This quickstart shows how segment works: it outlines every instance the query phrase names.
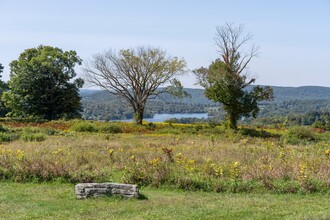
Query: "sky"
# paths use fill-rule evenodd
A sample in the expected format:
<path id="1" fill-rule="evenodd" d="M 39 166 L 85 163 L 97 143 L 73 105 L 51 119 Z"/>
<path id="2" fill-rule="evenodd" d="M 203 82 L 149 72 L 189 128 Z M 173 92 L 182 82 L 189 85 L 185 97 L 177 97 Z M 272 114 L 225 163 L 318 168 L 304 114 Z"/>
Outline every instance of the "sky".
<path id="1" fill-rule="evenodd" d="M 274 1 L 260 0 L 234 0 L 230 1 L 214 0 L 168 0 L 164 1 L 150 0 L 78 0 L 0 0 L 0 62 L 4 67 L 3 80 L 8 81 L 10 72 L 9 63 L 17 58 L 26 49 L 44 45 L 58 47 L 64 50 L 75 50 L 83 60 L 89 60 L 94 55 L 109 49 L 119 50 L 141 46 L 151 46 L 166 50 L 169 55 L 184 58 L 190 70 L 203 66 L 206 67 L 219 56 L 214 39 L 217 26 L 221 26 L 228 22 L 236 25 L 243 24 L 247 33 L 251 33 L 253 37 L 252 42 L 260 47 L 260 55 L 251 61 L 248 71 L 251 76 L 256 78 L 256 84 L 278 86 L 303 86 L 310 85 L 330 87 L 330 0 L 278 0 Z M 189 88 L 196 87 L 193 74 L 188 73 L 180 79 L 184 86 Z M 77 70 L 78 76 L 82 76 L 81 66 Z"/>

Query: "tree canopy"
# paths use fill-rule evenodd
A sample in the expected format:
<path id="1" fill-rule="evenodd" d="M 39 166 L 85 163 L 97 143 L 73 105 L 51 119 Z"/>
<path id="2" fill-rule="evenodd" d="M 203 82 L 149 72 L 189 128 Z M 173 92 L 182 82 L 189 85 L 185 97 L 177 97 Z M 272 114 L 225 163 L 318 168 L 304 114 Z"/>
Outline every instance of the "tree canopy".
<path id="1" fill-rule="evenodd" d="M 271 87 L 265 87 L 255 86 L 250 92 L 245 88 L 255 82 L 255 78 L 251 77 L 251 78 L 248 77 L 247 66 L 254 57 L 258 55 L 258 47 L 251 45 L 249 49 L 245 50 L 247 43 L 252 39 L 252 35 L 248 34 L 244 35 L 244 29 L 242 25 L 236 27 L 231 24 L 227 24 L 221 27 L 217 27 L 217 31 L 215 40 L 220 57 L 211 63 L 211 65 L 207 68 L 202 67 L 198 69 L 194 70 L 194 72 L 197 77 L 199 84 L 205 88 L 205 95 L 210 99 L 216 102 L 220 102 L 226 114 L 228 128 L 237 129 L 237 122 L 242 116 L 247 117 L 251 116 L 255 117 L 259 110 L 258 105 L 258 101 L 265 100 L 269 100 L 273 98 L 273 93 Z"/>
<path id="2" fill-rule="evenodd" d="M 162 50 L 149 47 L 136 47 L 138 48 L 121 50 L 118 53 L 111 50 L 104 52 L 106 53 L 95 55 L 90 62 L 86 62 L 84 70 L 87 79 L 90 83 L 99 87 L 107 91 L 112 94 L 125 98 L 129 105 L 132 107 L 135 114 L 135 120 L 137 124 L 142 124 L 145 107 L 148 99 L 155 97 L 162 93 L 171 93 L 179 96 L 183 95 L 181 83 L 174 77 L 184 73 L 184 69 L 186 66 L 186 62 L 182 59 L 167 56 L 166 52 Z M 157 89 L 161 86 L 168 86 L 163 89 Z"/>
<path id="3" fill-rule="evenodd" d="M 75 51 L 64 51 L 59 48 L 41 45 L 36 48 L 28 49 L 21 53 L 18 59 L 10 62 L 10 79 L 8 83 L 9 87 L 9 91 L 4 93 L 3 97 L 6 107 L 10 108 L 9 116 L 16 117 L 43 118 L 41 119 L 51 120 L 63 118 L 72 118 L 79 117 L 81 109 L 79 90 L 84 83 L 82 79 L 78 78 L 73 80 L 76 76 L 74 68 L 76 64 L 81 64 L 81 60 Z"/>
<path id="4" fill-rule="evenodd" d="M 1 99 L 0 104 L 0 117 L 4 117 L 8 112 L 7 108 L 5 106 L 3 101 Z M 7 83 L 6 83 L 2 80 L 0 80 L 0 98 L 4 92 L 8 90 L 8 86 Z M 0 62 L 0 78 L 2 78 L 1 72 L 2 73 L 4 68 L 2 64 Z"/>

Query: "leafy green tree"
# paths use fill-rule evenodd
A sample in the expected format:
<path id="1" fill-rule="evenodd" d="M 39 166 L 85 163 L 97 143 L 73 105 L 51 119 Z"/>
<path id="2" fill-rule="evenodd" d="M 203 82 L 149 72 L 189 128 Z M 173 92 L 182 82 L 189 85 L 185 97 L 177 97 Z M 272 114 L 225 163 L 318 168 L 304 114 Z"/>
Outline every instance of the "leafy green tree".
<path id="1" fill-rule="evenodd" d="M 8 110 L 5 106 L 3 101 L 0 101 L 0 117 L 4 117 L 8 112 Z M 0 80 L 0 98 L 4 92 L 8 90 L 8 86 L 7 83 L 6 83 L 2 80 Z M 3 68 L 4 68 L 1 63 L 0 66 L 0 78 L 2 77 L 1 73 L 3 72 Z"/>
<path id="2" fill-rule="evenodd" d="M 211 64 L 208 68 L 202 67 L 193 71 L 197 77 L 199 84 L 205 88 L 205 95 L 210 99 L 216 102 L 220 102 L 226 114 L 226 118 L 227 126 L 232 129 L 237 129 L 237 121 L 242 117 L 255 117 L 259 110 L 258 106 L 258 102 L 262 100 L 271 100 L 273 97 L 273 93 L 271 88 L 267 86 L 265 87 L 255 86 L 250 91 L 247 87 L 255 82 L 255 78 L 249 78 L 246 68 L 253 57 L 257 56 L 258 52 L 258 47 L 252 45 L 247 53 L 244 49 L 246 46 L 245 44 L 253 37 L 249 34 L 243 36 L 243 31 L 244 29 L 242 25 L 235 27 L 231 24 L 227 24 L 221 27 L 217 27 L 217 34 L 215 39 L 220 57 L 213 62 Z"/>
<path id="3" fill-rule="evenodd" d="M 142 124 L 147 100 L 163 93 L 170 93 L 179 96 L 185 95 L 180 82 L 175 77 L 180 74 L 184 73 L 184 70 L 186 63 L 183 59 L 168 57 L 165 51 L 158 49 L 143 47 L 139 47 L 135 49 L 121 50 L 117 53 L 110 51 L 94 56 L 93 60 L 86 63 L 84 70 L 87 80 L 92 84 L 102 88 L 112 94 L 125 98 L 128 103 L 132 107 L 135 114 L 135 122 L 138 124 Z M 165 86 L 168 85 L 165 89 L 157 89 L 161 86 Z"/>
<path id="4" fill-rule="evenodd" d="M 40 47 L 28 49 L 21 53 L 18 59 L 10 62 L 10 79 L 8 83 L 9 87 L 9 91 L 3 94 L 3 99 L 6 106 L 12 110 L 8 115 L 12 117 L 33 118 L 40 118 L 49 120 L 53 120 L 63 118 L 71 118 L 80 117 L 81 105 L 80 101 L 79 90 L 83 85 L 83 80 L 79 78 L 72 80 L 77 76 L 74 68 L 76 64 L 81 64 L 81 60 L 77 55 L 75 51 L 64 51 L 55 47 L 41 45 Z"/>

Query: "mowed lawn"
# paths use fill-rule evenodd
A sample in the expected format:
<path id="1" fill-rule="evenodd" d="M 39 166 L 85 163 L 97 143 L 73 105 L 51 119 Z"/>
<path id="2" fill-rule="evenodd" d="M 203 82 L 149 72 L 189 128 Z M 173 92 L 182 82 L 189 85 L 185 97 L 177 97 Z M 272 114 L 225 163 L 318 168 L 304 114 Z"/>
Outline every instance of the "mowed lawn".
<path id="1" fill-rule="evenodd" d="M 139 189 L 143 196 L 143 199 L 103 198 L 80 200 L 76 200 L 74 192 L 74 185 L 70 184 L 56 183 L 16 183 L 2 182 L 0 185 L 0 218 L 3 219 L 330 219 L 330 194 L 273 194 L 241 193 L 237 194 L 227 193 L 203 192 L 192 192 L 164 189 L 145 188 Z"/>

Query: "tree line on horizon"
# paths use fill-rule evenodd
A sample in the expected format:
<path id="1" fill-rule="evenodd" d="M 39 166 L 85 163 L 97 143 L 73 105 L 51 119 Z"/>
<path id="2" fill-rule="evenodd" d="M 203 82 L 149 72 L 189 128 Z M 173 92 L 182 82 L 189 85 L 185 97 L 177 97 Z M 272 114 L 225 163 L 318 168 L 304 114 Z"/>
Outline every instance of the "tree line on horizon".
<path id="1" fill-rule="evenodd" d="M 267 125 L 283 124 L 286 116 L 290 117 L 296 115 L 302 116 L 314 111 L 323 112 L 329 111 L 330 107 L 330 88 L 320 87 L 299 87 L 295 88 L 287 87 L 272 87 L 275 97 L 273 101 L 261 102 L 259 104 L 260 110 L 256 118 L 242 118 L 238 124 Z M 152 118 L 154 114 L 166 114 L 171 113 L 175 114 L 198 113 L 208 113 L 209 117 L 204 122 L 212 121 L 212 123 L 223 124 L 224 114 L 220 103 L 215 103 L 204 96 L 204 89 L 191 89 L 183 88 L 190 96 L 182 98 L 176 98 L 168 94 L 163 94 L 160 98 L 156 98 L 148 101 L 145 112 L 145 118 Z M 123 99 L 110 94 L 108 92 L 100 90 L 90 90 L 86 93 L 84 89 L 81 93 L 83 109 L 82 118 L 92 120 L 117 120 L 132 119 L 134 114 L 133 109 L 129 108 Z M 202 122 L 199 120 L 195 120 L 195 123 Z M 295 120 L 296 124 L 300 124 L 298 120 Z"/>
<path id="2" fill-rule="evenodd" d="M 54 120 L 63 118 L 67 119 L 80 117 L 82 107 L 79 92 L 85 81 L 99 87 L 113 95 L 122 97 L 133 110 L 136 124 L 142 124 L 145 112 L 147 101 L 166 93 L 179 97 L 188 96 L 177 77 L 187 72 L 185 59 L 169 56 L 163 49 L 142 46 L 131 49 L 124 49 L 117 52 L 112 50 L 95 55 L 88 61 L 84 61 L 84 79 L 76 78 L 75 65 L 82 65 L 82 61 L 75 51 L 64 51 L 60 48 L 42 45 L 35 48 L 27 49 L 15 60 L 10 63 L 10 81 L 0 84 L 2 93 L 1 106 L 5 108 L 7 116 L 15 118 L 24 118 Z M 255 83 L 256 79 L 248 77 L 247 68 L 251 60 L 258 55 L 259 48 L 253 44 L 249 45 L 253 35 L 245 34 L 243 25 L 236 26 L 227 22 L 224 26 L 217 27 L 215 40 L 219 56 L 207 67 L 203 67 L 193 70 L 198 82 L 205 90 L 205 96 L 216 103 L 221 103 L 226 115 L 226 126 L 231 129 L 237 129 L 237 121 L 242 117 L 255 117 L 259 111 L 258 102 L 265 100 L 272 100 L 274 91 L 269 87 L 254 86 L 250 91 L 245 88 Z M 0 73 L 4 69 L 0 64 Z M 158 89 L 165 85 L 165 89 Z"/>

